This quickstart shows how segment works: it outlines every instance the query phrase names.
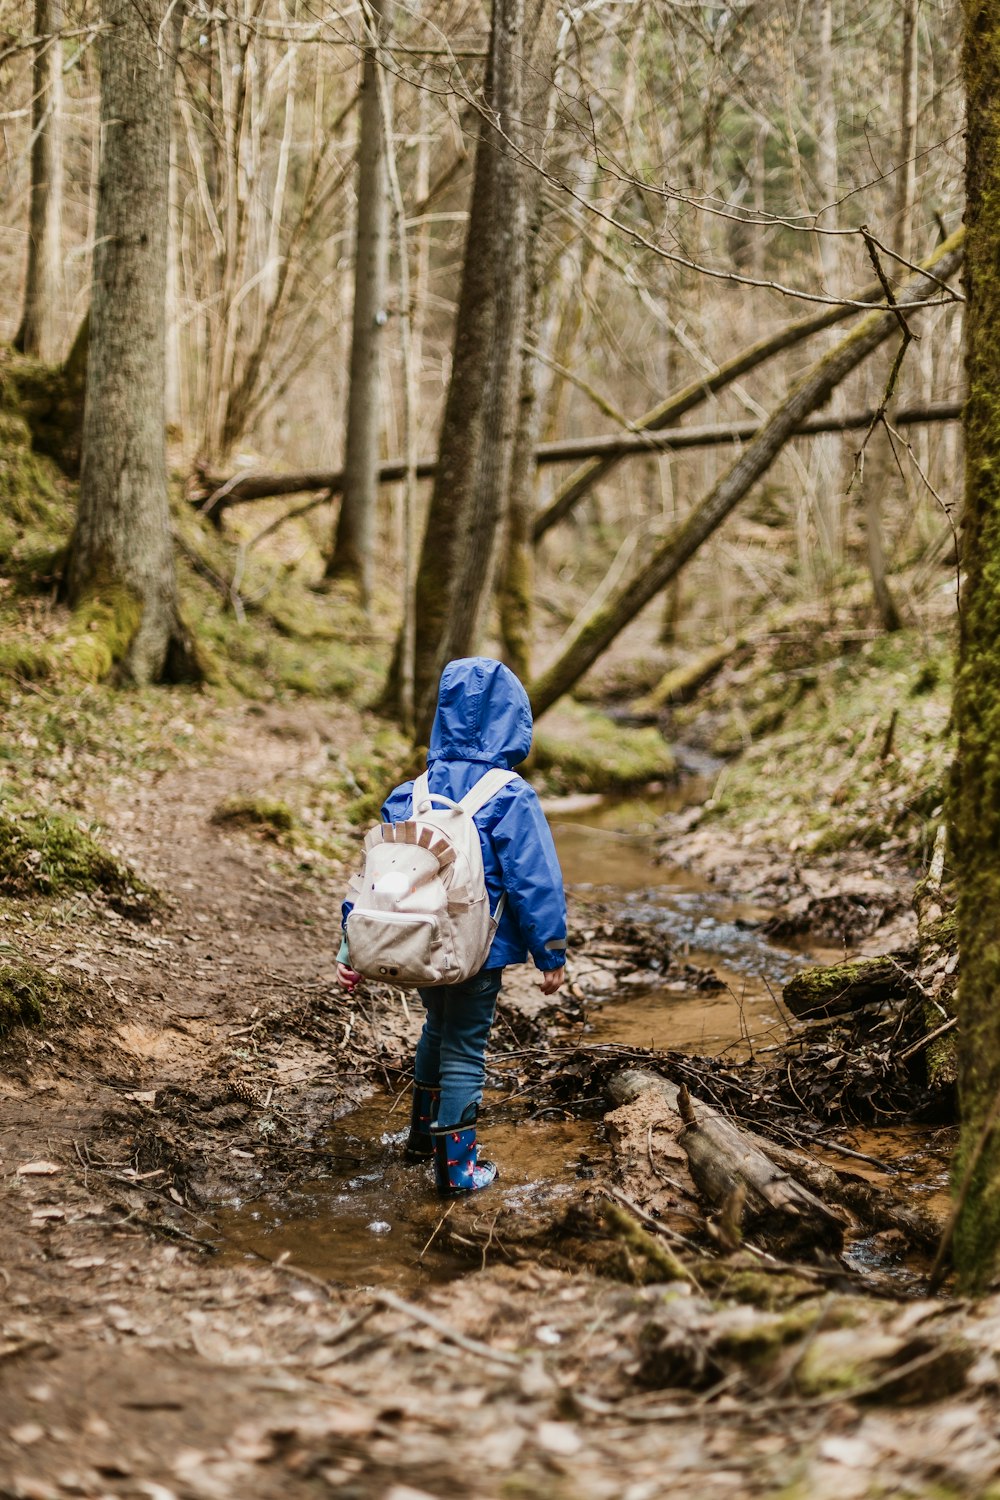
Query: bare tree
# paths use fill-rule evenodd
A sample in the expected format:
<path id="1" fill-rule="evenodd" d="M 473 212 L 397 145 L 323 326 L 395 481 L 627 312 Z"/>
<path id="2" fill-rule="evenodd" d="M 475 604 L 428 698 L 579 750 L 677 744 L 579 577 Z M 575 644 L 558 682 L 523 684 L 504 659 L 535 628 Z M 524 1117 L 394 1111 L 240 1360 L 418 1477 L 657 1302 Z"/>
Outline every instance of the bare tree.
<path id="1" fill-rule="evenodd" d="M 325 572 L 328 578 L 352 578 L 359 584 L 363 609 L 370 610 L 374 585 L 381 398 L 379 371 L 380 335 L 386 322 L 385 299 L 388 246 L 388 203 L 383 108 L 379 93 L 380 48 L 384 43 L 385 20 L 381 0 L 366 0 L 364 22 L 368 32 L 363 52 L 357 180 L 356 242 L 352 334 L 342 498 L 331 555 Z"/>
<path id="2" fill-rule="evenodd" d="M 192 649 L 179 619 L 168 499 L 164 426 L 165 334 L 169 152 L 174 70 L 183 12 L 181 5 L 154 0 L 105 0 L 101 100 L 102 150 L 98 194 L 79 508 L 65 575 L 65 593 L 74 606 L 94 601 L 108 612 L 110 644 L 122 677 L 137 683 L 189 676 L 194 670 Z"/>
<path id="3" fill-rule="evenodd" d="M 484 90 L 485 106 L 480 121 L 449 387 L 441 430 L 437 468 L 416 582 L 416 633 L 414 663 L 415 726 L 418 739 L 429 733 L 437 681 L 444 662 L 473 648 L 491 597 L 499 535 L 506 511 L 515 438 L 528 274 L 524 149 L 526 70 L 530 60 L 536 77 L 551 61 L 541 56 L 554 12 L 551 0 L 533 0 L 528 15 L 523 0 L 494 0 Z"/>
<path id="4" fill-rule="evenodd" d="M 63 176 L 63 102 L 61 30 L 62 22 L 62 0 L 35 0 L 34 23 L 38 39 L 33 68 L 31 175 L 27 268 L 22 319 L 13 343 L 16 350 L 52 362 L 56 357 L 59 346 L 62 278 L 62 251 L 61 240 Z"/>
<path id="5" fill-rule="evenodd" d="M 875 310 L 808 371 L 704 499 L 655 548 L 639 570 L 602 601 L 580 625 L 559 656 L 530 686 L 533 711 L 539 716 L 572 687 L 629 622 L 678 574 L 767 470 L 805 417 L 824 404 L 847 376 L 898 328 L 897 310 Z M 925 263 L 935 277 L 947 275 L 959 264 L 961 230 Z M 899 292 L 899 307 L 924 300 L 934 283 L 915 277 Z"/>

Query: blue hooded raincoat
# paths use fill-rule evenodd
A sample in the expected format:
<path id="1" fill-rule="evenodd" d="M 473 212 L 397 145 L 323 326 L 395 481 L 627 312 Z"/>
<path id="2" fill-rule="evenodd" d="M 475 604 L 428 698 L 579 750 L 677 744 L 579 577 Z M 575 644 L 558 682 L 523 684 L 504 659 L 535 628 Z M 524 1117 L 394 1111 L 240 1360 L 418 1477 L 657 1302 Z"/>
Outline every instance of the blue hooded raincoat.
<path id="1" fill-rule="evenodd" d="M 539 971 L 551 970 L 564 965 L 567 929 L 563 881 L 551 833 L 535 791 L 519 775 L 473 817 L 482 843 L 486 883 L 492 910 L 506 890 L 507 902 L 484 968 L 525 962 L 530 955 Z M 449 662 L 442 675 L 428 758 L 430 791 L 459 801 L 491 767 L 511 769 L 527 757 L 532 737 L 532 716 L 527 694 L 517 677 L 502 662 L 475 656 Z M 392 792 L 381 809 L 384 822 L 401 822 L 411 818 L 413 782 L 408 780 Z"/>

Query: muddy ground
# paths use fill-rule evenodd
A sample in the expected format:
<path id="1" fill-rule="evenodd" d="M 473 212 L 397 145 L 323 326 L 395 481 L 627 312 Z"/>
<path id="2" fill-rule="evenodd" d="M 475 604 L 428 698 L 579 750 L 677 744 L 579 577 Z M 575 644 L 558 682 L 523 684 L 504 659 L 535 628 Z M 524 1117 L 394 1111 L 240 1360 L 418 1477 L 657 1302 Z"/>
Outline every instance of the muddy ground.
<path id="1" fill-rule="evenodd" d="M 376 1085 L 394 1097 L 417 1022 L 398 1002 L 371 996 L 351 1005 L 332 986 L 340 889 L 262 837 L 213 826 L 211 812 L 234 793 L 258 794 L 277 778 L 309 777 L 328 751 L 359 732 L 350 712 L 219 709 L 221 749 L 213 764 L 144 773 L 96 801 L 123 852 L 169 899 L 159 914 L 141 923 L 91 899 L 26 904 L 8 913 L 9 949 L 54 970 L 78 988 L 63 1022 L 8 1038 L 0 1097 L 0 1283 L 0 1496 L 39 1500 L 68 1496 L 219 1500 L 337 1495 L 396 1500 L 457 1496 L 645 1500 L 670 1496 L 985 1496 L 1000 1475 L 999 1300 L 970 1309 L 946 1299 L 871 1298 L 829 1266 L 782 1283 L 765 1310 L 739 1301 L 741 1258 L 712 1286 L 649 1268 L 648 1249 L 619 1245 L 599 1207 L 553 1264 L 517 1257 L 416 1286 L 405 1298 L 389 1287 L 340 1285 L 295 1266 L 224 1254 L 218 1206 L 323 1178 L 331 1130 Z M 795 891 L 782 884 L 773 860 L 755 865 L 754 891 L 798 921 L 812 896 L 837 897 L 837 873 L 799 873 Z M 473 1246 L 487 1243 L 515 1210 L 499 1191 L 452 1206 L 446 1227 Z M 540 1035 L 529 974 L 509 984 L 504 1035 L 511 1055 Z M 884 913 L 875 927 L 908 922 L 903 871 L 849 871 Z M 706 835 L 674 827 L 672 856 L 713 863 L 717 880 L 735 879 L 747 851 L 722 854 Z M 609 1186 L 637 1187 L 605 1160 L 568 1186 L 581 1213 Z M 587 1244 L 609 1242 L 618 1276 L 593 1274 Z M 628 943 L 589 968 L 635 970 Z M 428 1187 L 424 1212 L 430 1236 L 443 1216 Z"/>

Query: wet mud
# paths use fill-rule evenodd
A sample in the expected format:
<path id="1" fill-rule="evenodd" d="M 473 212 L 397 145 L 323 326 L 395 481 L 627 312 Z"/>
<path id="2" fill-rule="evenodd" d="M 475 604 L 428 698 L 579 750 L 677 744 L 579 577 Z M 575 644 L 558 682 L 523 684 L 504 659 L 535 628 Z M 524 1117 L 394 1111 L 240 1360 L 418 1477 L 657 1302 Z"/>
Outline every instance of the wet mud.
<path id="1" fill-rule="evenodd" d="M 699 874 L 664 861 L 653 840 L 662 805 L 586 798 L 549 808 L 583 951 L 573 968 L 572 1000 L 541 1008 L 514 970 L 505 1000 L 506 1032 L 513 1016 L 532 1012 L 548 1045 L 604 1053 L 682 1054 L 737 1066 L 765 1054 L 782 1052 L 798 1026 L 780 1003 L 781 987 L 797 968 L 834 957 L 822 939 L 799 932 L 777 940 L 770 909 L 725 895 Z M 603 1118 L 607 1102 L 598 1083 L 554 1092 L 520 1087 L 516 1047 L 502 1034 L 503 1049 L 492 1046 L 481 1134 L 484 1152 L 499 1163 L 500 1177 L 476 1229 L 464 1242 L 434 1194 L 431 1168 L 402 1162 L 409 1103 L 407 1090 L 380 1092 L 316 1137 L 314 1157 L 318 1170 L 281 1194 L 246 1195 L 216 1208 L 212 1215 L 225 1264 L 244 1257 L 287 1261 L 343 1286 L 389 1287 L 405 1293 L 447 1281 L 512 1250 L 513 1238 L 496 1226 L 517 1223 L 517 1246 L 537 1253 L 563 1233 L 565 1215 L 586 1198 L 588 1181 L 613 1177 L 616 1165 Z M 892 1130 L 842 1132 L 825 1157 L 841 1169 L 848 1157 L 861 1179 L 900 1191 L 903 1183 L 930 1215 L 944 1215 L 951 1132 L 902 1125 Z M 897 1231 L 849 1239 L 844 1264 L 858 1276 L 906 1295 L 919 1291 L 930 1265 Z M 419 1002 L 407 1007 L 419 1020 Z M 813 1145 L 823 1160 L 822 1138 Z"/>
<path id="2" fill-rule="evenodd" d="M 573 889 L 574 983 L 547 1003 L 525 973 L 512 969 L 491 1049 L 483 1138 L 503 1177 L 482 1197 L 442 1205 L 424 1169 L 400 1165 L 408 1063 L 420 1016 L 391 991 L 346 998 L 332 984 L 337 883 L 301 858 L 210 822 L 220 798 L 259 790 L 269 775 L 310 777 L 325 746 L 359 737 L 358 724 L 325 719 L 292 738 L 280 718 L 221 712 L 227 750 L 199 776 L 172 772 L 108 806 L 123 849 L 175 895 L 170 908 L 144 929 L 86 902 L 14 910 L 6 935 L 40 965 L 79 976 L 77 1000 L 45 1029 L 7 1039 L 0 1142 L 3 1169 L 0 1490 L 19 1500 L 308 1500 L 341 1494 L 351 1500 L 639 1500 L 808 1495 L 813 1500 L 892 1493 L 981 1495 L 1000 1472 L 999 1308 L 922 1298 L 911 1251 L 873 1234 L 849 1248 L 863 1274 L 841 1263 L 785 1266 L 754 1247 L 720 1247 L 719 1227 L 683 1180 L 675 1127 L 643 1102 L 607 1116 L 609 1078 L 624 1067 L 658 1068 L 735 1115 L 746 1109 L 748 1052 L 763 1066 L 786 1031 L 776 981 L 816 953 L 808 922 L 780 938 L 762 925 L 790 892 L 772 866 L 734 856 L 725 877 L 676 845 L 664 862 L 648 812 L 643 826 L 607 803 L 584 814 L 598 829 L 559 830 Z M 764 1099 L 765 1114 L 809 1135 L 808 1150 L 884 1197 L 938 1190 L 945 1136 L 819 1127 L 806 1111 Z M 812 872 L 795 871 L 795 901 L 816 885 Z M 556 823 L 578 823 L 578 807 L 552 811 Z"/>

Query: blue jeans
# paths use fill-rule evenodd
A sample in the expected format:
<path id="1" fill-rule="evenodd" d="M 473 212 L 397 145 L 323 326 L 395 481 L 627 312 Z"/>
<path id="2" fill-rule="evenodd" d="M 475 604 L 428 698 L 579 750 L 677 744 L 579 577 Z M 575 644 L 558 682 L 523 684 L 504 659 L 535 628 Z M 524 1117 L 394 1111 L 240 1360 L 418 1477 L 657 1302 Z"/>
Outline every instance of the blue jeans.
<path id="1" fill-rule="evenodd" d="M 485 1075 L 485 1053 L 503 973 L 502 968 L 482 970 L 470 979 L 458 984 L 418 990 L 426 1011 L 424 1027 L 416 1049 L 414 1075 L 417 1083 L 442 1088 L 436 1123 L 445 1128 L 463 1123 L 466 1112 L 481 1102 Z"/>

